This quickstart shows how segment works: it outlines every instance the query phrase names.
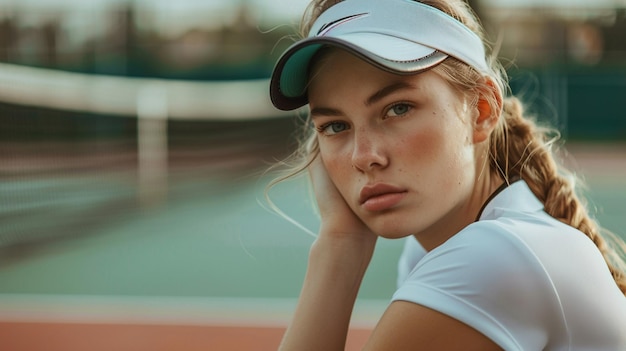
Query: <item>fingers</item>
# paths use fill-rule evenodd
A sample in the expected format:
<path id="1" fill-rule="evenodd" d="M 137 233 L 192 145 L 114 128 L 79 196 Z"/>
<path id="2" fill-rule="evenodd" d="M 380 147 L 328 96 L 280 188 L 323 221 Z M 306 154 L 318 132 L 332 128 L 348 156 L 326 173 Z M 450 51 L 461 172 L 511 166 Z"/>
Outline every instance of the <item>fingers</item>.
<path id="1" fill-rule="evenodd" d="M 343 196 L 331 178 L 320 155 L 318 155 L 309 166 L 308 170 L 310 175 L 321 219 L 320 237 L 331 238 L 332 241 L 339 240 L 343 242 L 350 242 L 363 249 L 363 242 L 369 248 L 375 244 L 377 237 L 365 223 L 350 206 L 348 202 Z M 369 252 L 369 249 L 362 251 Z"/>

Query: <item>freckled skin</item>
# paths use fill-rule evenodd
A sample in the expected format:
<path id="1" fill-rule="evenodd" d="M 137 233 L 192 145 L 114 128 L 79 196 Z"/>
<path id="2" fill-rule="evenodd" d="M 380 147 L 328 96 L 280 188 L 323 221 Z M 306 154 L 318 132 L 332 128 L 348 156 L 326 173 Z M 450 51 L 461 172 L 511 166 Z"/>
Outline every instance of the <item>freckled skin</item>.
<path id="1" fill-rule="evenodd" d="M 433 71 L 407 76 L 398 76 L 378 69 L 343 51 L 336 50 L 329 53 L 314 69 L 314 74 L 309 87 L 309 99 L 311 110 L 318 108 L 331 109 L 337 113 L 314 115 L 314 121 L 316 128 L 335 121 L 348 128 L 332 135 L 318 134 L 321 157 L 330 177 L 349 206 L 366 225 L 379 235 L 388 238 L 398 238 L 413 234 L 428 249 L 436 246 L 473 221 L 492 188 L 488 177 L 480 177 L 479 155 L 486 145 L 473 143 L 474 123 L 478 113 L 475 108 L 468 108 L 463 96 L 451 87 L 443 78 Z M 364 185 L 383 182 L 404 189 L 408 192 L 401 202 L 392 208 L 381 212 L 366 211 L 359 202 L 359 193 Z M 368 98 L 385 87 L 400 81 L 412 86 L 397 90 L 369 105 L 365 103 Z M 409 111 L 398 116 L 387 115 L 391 107 L 398 102 L 410 105 Z"/>

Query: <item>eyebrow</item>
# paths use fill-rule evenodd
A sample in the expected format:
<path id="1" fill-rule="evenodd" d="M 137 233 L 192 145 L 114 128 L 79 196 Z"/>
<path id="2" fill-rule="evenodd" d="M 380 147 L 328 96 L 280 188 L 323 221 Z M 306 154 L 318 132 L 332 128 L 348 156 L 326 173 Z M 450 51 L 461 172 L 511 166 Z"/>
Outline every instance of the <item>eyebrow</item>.
<path id="1" fill-rule="evenodd" d="M 414 85 L 407 82 L 401 81 L 388 85 L 377 91 L 365 100 L 365 105 L 370 106 L 375 103 L 381 100 L 387 96 L 399 90 L 408 89 L 412 89 L 416 88 Z M 311 118 L 318 116 L 340 116 L 344 114 L 340 110 L 328 107 L 316 107 L 311 109 L 310 114 Z"/>
<path id="2" fill-rule="evenodd" d="M 312 108 L 310 112 L 310 116 L 313 120 L 316 116 L 339 116 L 343 115 L 342 112 L 336 109 L 325 107 L 315 107 L 317 108 Z"/>
<path id="3" fill-rule="evenodd" d="M 365 105 L 369 106 L 379 101 L 389 95 L 399 90 L 408 89 L 412 89 L 416 87 L 408 82 L 400 81 L 387 86 L 379 90 L 372 95 L 366 100 Z"/>

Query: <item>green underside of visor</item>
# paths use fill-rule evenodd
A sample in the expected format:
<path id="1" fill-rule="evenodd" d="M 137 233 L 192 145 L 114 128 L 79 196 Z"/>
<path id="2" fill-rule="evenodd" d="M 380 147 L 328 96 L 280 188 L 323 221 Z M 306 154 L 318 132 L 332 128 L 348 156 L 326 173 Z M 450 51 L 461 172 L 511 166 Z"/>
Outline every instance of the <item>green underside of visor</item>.
<path id="1" fill-rule="evenodd" d="M 287 97 L 298 97 L 304 95 L 307 89 L 310 61 L 315 54 L 322 46 L 322 44 L 311 44 L 296 51 L 287 61 L 284 66 L 280 79 L 280 89 L 283 95 Z"/>

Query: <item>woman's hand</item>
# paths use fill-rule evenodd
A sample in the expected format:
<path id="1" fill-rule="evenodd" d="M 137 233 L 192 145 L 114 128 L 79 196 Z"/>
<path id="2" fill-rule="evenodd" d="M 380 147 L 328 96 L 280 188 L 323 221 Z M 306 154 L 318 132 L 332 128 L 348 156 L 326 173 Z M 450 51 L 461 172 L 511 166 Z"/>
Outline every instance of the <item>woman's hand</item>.
<path id="1" fill-rule="evenodd" d="M 335 239 L 341 238 L 368 245 L 374 246 L 377 238 L 377 235 L 369 229 L 367 225 L 360 219 L 348 205 L 343 197 L 329 176 L 323 163 L 321 155 L 317 155 L 308 168 L 321 218 L 320 237 L 329 236 Z"/>
<path id="2" fill-rule="evenodd" d="M 311 248 L 307 272 L 294 318 L 287 330 L 280 347 L 280 351 L 303 350 L 344 350 L 352 311 L 360 286 L 374 251 L 377 237 L 350 208 L 330 178 L 319 154 L 309 167 L 309 170 L 321 217 L 321 225 L 318 237 Z"/>

